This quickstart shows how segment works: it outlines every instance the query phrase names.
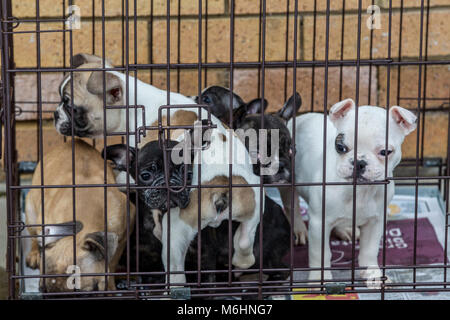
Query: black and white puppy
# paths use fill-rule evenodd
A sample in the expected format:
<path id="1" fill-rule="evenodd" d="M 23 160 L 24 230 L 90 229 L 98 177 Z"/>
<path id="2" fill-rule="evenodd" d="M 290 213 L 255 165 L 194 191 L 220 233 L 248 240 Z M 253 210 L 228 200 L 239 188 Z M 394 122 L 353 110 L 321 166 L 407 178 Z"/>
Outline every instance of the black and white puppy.
<path id="1" fill-rule="evenodd" d="M 151 188 L 138 188 L 138 197 L 152 213 L 154 222 L 153 231 L 154 235 L 160 240 L 162 235 L 162 228 L 160 220 L 161 215 L 167 211 L 168 197 L 166 183 L 166 178 L 169 182 L 169 186 L 174 189 L 182 187 L 185 180 L 188 186 L 192 180 L 192 165 L 187 165 L 183 164 L 175 165 L 172 161 L 168 161 L 167 176 L 164 166 L 164 152 L 160 147 L 158 141 L 150 141 L 137 151 L 132 147 L 128 147 L 128 151 L 129 157 L 128 162 L 129 172 L 132 177 L 140 187 L 147 186 Z M 113 168 L 120 172 L 126 172 L 127 160 L 127 146 L 124 144 L 106 146 L 106 159 L 113 161 Z M 187 187 L 179 192 L 172 192 L 170 195 L 170 208 L 180 207 L 185 208 L 189 203 L 189 198 L 190 188 Z M 168 141 L 168 148 L 173 148 L 179 143 L 173 140 Z"/>
<path id="2" fill-rule="evenodd" d="M 267 100 L 255 99 L 233 111 L 233 125 L 235 129 L 242 129 L 245 131 L 249 129 L 253 129 L 257 132 L 263 128 L 267 130 L 268 154 L 270 154 L 274 149 L 270 142 L 272 142 L 271 135 L 274 130 L 278 130 L 279 138 L 279 143 L 278 156 L 274 158 L 278 160 L 278 169 L 275 174 L 267 175 L 263 175 L 263 181 L 268 184 L 273 183 L 283 183 L 290 182 L 292 177 L 291 162 L 293 153 L 291 147 L 291 136 L 286 124 L 289 119 L 297 113 L 301 105 L 301 97 L 297 92 L 295 97 L 291 96 L 281 109 L 275 113 L 266 114 L 264 112 L 268 105 Z M 261 148 L 260 139 L 258 139 L 257 152 L 257 157 L 258 161 L 253 166 L 253 172 L 258 175 L 261 175 L 261 168 L 272 164 L 271 163 L 265 164 L 261 163 L 260 158 Z M 248 138 L 245 142 L 246 147 L 249 148 L 249 141 Z M 261 120 L 262 115 L 263 123 Z"/>
<path id="3" fill-rule="evenodd" d="M 139 189 L 139 196 L 137 205 L 139 206 L 139 251 L 137 249 L 135 232 L 130 236 L 130 254 L 131 270 L 135 270 L 136 260 L 136 251 L 139 255 L 139 272 L 160 272 L 164 271 L 161 255 L 162 246 L 161 239 L 156 231 L 161 219 L 153 214 L 157 210 L 164 214 L 167 209 L 167 194 L 166 189 L 156 189 L 162 192 L 146 192 L 148 189 Z M 282 260 L 289 250 L 290 244 L 290 225 L 282 213 L 282 208 L 271 199 L 266 196 L 263 220 L 263 268 L 268 269 L 287 268 Z M 160 186 L 164 184 L 163 150 L 160 149 L 158 142 L 154 141 L 147 144 L 136 153 L 136 149 L 129 148 L 130 156 L 129 163 L 130 173 L 140 186 Z M 228 223 L 222 223 L 217 228 L 207 227 L 201 231 L 202 242 L 201 249 L 202 270 L 227 270 L 229 265 L 228 244 Z M 116 170 L 126 171 L 126 145 L 114 145 L 106 147 L 106 157 L 113 162 Z M 174 182 L 173 186 L 180 186 L 185 183 L 184 164 L 176 165 L 168 158 L 169 180 Z M 198 248 L 196 238 L 191 244 L 186 256 L 186 270 L 197 270 Z M 257 228 L 253 251 L 257 261 L 251 268 L 259 269 L 260 246 L 259 239 L 261 223 Z M 181 195 L 172 192 L 170 198 L 181 207 L 185 208 L 190 200 L 189 193 Z M 209 273 L 204 276 L 203 282 L 227 281 L 228 273 L 218 274 Z M 285 271 L 273 271 L 265 273 L 270 280 L 285 280 L 289 274 Z M 164 276 L 156 274 L 142 277 L 142 283 L 164 283 Z M 186 191 L 192 182 L 190 174 L 191 166 L 186 166 L 188 171 L 186 177 Z M 127 254 L 125 251 L 120 262 L 122 266 L 126 266 Z M 195 282 L 197 274 L 187 276 L 188 282 Z M 237 228 L 239 223 L 233 221 L 233 233 Z M 248 279 L 249 273 L 243 273 L 243 277 Z M 174 145 L 171 141 L 169 146 Z M 148 175 L 150 170 L 151 179 Z"/>
<path id="4" fill-rule="evenodd" d="M 160 209 L 163 213 L 167 211 L 167 193 L 163 151 L 160 147 L 158 141 L 152 141 L 146 144 L 139 151 L 136 156 L 136 148 L 129 147 L 129 172 L 138 185 L 152 187 L 148 189 L 138 189 L 139 198 L 151 209 Z M 184 177 L 186 173 L 188 185 L 192 178 L 192 166 L 183 164 L 175 165 L 172 161 L 168 161 L 168 175 L 169 186 L 183 186 Z M 113 161 L 115 170 L 122 171 L 126 171 L 126 164 L 127 148 L 125 144 L 118 144 L 106 147 L 106 158 Z M 170 208 L 176 207 L 185 208 L 189 202 L 189 188 L 186 188 L 180 192 L 170 194 Z M 180 142 L 172 141 L 168 141 L 168 148 L 174 148 Z"/>
<path id="5" fill-rule="evenodd" d="M 276 149 L 271 145 L 272 139 L 271 135 L 274 130 L 278 130 L 279 140 L 278 154 L 274 156 L 277 161 L 278 169 L 271 174 L 263 174 L 263 181 L 265 184 L 280 183 L 289 183 L 293 177 L 291 164 L 293 155 L 291 133 L 287 127 L 287 123 L 292 117 L 296 115 L 302 104 L 301 96 L 297 93 L 289 98 L 279 111 L 272 113 L 264 113 L 268 105 L 267 100 L 258 98 L 246 103 L 239 96 L 228 89 L 222 87 L 214 86 L 206 89 L 202 92 L 201 97 L 193 97 L 194 100 L 209 105 L 213 114 L 218 117 L 222 115 L 228 116 L 230 112 L 230 97 L 233 97 L 233 117 L 232 125 L 233 129 L 241 129 L 245 132 L 250 129 L 255 130 L 258 134 L 263 125 L 267 132 L 267 153 L 272 156 L 272 150 Z M 296 237 L 295 244 L 306 244 L 307 234 L 307 229 L 301 217 L 297 191 L 294 189 L 294 232 Z M 243 139 L 243 142 L 253 157 L 257 160 L 253 162 L 253 173 L 260 176 L 262 172 L 274 163 L 270 162 L 261 163 L 261 152 L 260 136 L 258 135 L 256 156 L 252 152 L 249 148 L 250 139 Z M 290 222 L 291 212 L 290 214 L 292 190 L 287 187 L 278 187 L 284 206 L 286 216 Z M 228 117 L 227 118 L 226 124 L 230 123 Z"/>

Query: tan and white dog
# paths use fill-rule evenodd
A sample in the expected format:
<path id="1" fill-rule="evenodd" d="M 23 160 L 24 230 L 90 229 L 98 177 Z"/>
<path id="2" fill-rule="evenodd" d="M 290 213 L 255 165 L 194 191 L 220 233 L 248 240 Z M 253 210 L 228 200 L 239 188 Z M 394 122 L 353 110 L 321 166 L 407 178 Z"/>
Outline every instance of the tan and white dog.
<path id="1" fill-rule="evenodd" d="M 103 85 L 103 71 L 76 71 L 64 79 L 60 87 L 60 92 L 62 101 L 55 112 L 55 127 L 62 135 L 71 135 L 72 129 L 75 135 L 94 138 L 103 137 L 104 120 Z M 218 182 L 227 186 L 230 179 L 229 162 L 233 162 L 232 179 L 233 183 L 246 184 L 259 184 L 259 177 L 253 174 L 251 159 L 243 143 L 235 136 L 225 129 L 220 120 L 211 115 L 211 122 L 218 127 L 210 131 L 210 143 L 207 149 L 197 153 L 194 159 L 192 184 L 212 185 Z M 106 71 L 105 76 L 106 105 L 124 106 L 128 97 L 129 105 L 145 105 L 145 125 L 158 126 L 158 107 L 168 104 L 166 92 L 132 77 L 115 71 Z M 231 218 L 241 223 L 234 235 L 234 253 L 232 261 L 233 265 L 239 268 L 248 268 L 254 264 L 253 244 L 256 229 L 260 219 L 260 207 L 264 208 L 264 203 L 260 203 L 259 187 L 246 187 L 245 197 L 233 197 Z M 184 261 L 187 247 L 197 233 L 198 210 L 192 210 L 181 215 L 177 207 L 170 210 L 170 268 L 167 264 L 167 241 L 163 241 L 163 259 L 166 270 L 177 271 L 184 271 Z M 193 105 L 180 109 L 170 109 L 170 125 L 193 126 L 197 121 L 207 119 L 207 110 L 194 107 L 195 103 L 191 98 L 170 92 L 170 105 Z M 142 110 L 137 110 L 137 119 L 133 108 L 129 110 L 128 124 L 125 108 L 107 109 L 106 114 L 106 133 L 125 132 L 128 125 L 130 132 L 136 131 L 135 122 L 139 128 L 144 125 Z M 209 225 L 216 225 L 224 219 L 228 218 L 228 210 L 217 212 L 208 197 L 202 196 L 202 228 Z M 74 56 L 74 66 L 80 69 L 102 68 L 102 58 L 84 54 Z M 140 145 L 159 138 L 157 130 L 149 130 Z M 181 141 L 188 130 L 172 130 L 170 139 Z M 170 282 L 185 283 L 185 274 L 171 274 Z M 162 124 L 167 125 L 168 108 L 162 111 Z M 167 238 L 168 230 L 166 221 L 163 221 L 163 239 Z M 134 136 L 129 136 L 130 145 L 134 147 L 136 143 Z M 201 163 L 201 176 L 198 171 L 199 167 L 196 163 Z M 106 67 L 112 67 L 107 62 Z M 73 86 L 73 101 L 71 90 Z M 229 158 L 231 152 L 233 161 Z M 129 88 L 127 93 L 126 82 Z"/>
<path id="2" fill-rule="evenodd" d="M 126 196 L 116 188 L 108 188 L 106 193 L 107 201 L 107 229 L 105 225 L 104 188 L 98 187 L 93 188 L 83 187 L 75 189 L 75 212 L 76 222 L 74 227 L 73 220 L 73 193 L 72 188 L 44 188 L 42 199 L 40 187 L 31 189 L 26 198 L 26 225 L 37 225 L 42 224 L 42 208 L 44 212 L 44 234 L 48 236 L 43 241 L 41 226 L 28 227 L 29 234 L 33 236 L 31 248 L 26 260 L 28 266 L 34 269 L 40 268 L 41 274 L 63 274 L 75 272 L 86 273 L 104 273 L 106 264 L 104 259 L 108 258 L 108 272 L 114 272 L 119 259 L 126 244 L 127 202 Z M 41 185 L 41 165 L 44 173 L 43 179 L 44 185 L 69 185 L 73 184 L 72 175 L 72 145 L 70 141 L 57 146 L 44 154 L 43 163 L 38 163 L 32 181 L 32 185 Z M 74 143 L 75 147 L 75 184 L 104 184 L 104 162 L 99 152 L 87 143 L 77 139 Z M 79 276 L 79 289 L 85 291 L 115 289 L 114 277 L 108 277 L 108 283 L 105 283 L 105 276 Z M 51 292 L 70 291 L 67 285 L 68 277 L 50 277 L 41 279 L 40 286 Z M 107 170 L 107 183 L 115 183 L 114 173 L 108 165 Z M 131 231 L 134 224 L 134 206 L 130 203 L 130 215 L 129 220 Z M 76 262 L 73 261 L 74 231 L 75 231 Z M 45 255 L 45 265 L 42 263 Z M 46 254 L 41 254 L 43 249 Z"/>

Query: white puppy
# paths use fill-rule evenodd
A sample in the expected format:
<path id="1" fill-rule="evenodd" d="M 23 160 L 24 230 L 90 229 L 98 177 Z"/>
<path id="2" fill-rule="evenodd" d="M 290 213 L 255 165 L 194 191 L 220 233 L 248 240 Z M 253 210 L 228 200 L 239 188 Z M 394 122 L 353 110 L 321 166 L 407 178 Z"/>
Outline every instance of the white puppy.
<path id="1" fill-rule="evenodd" d="M 354 160 L 355 132 L 355 103 L 351 98 L 335 104 L 327 117 L 326 156 L 326 182 L 353 182 L 354 167 L 356 166 L 356 177 L 358 184 L 385 180 L 385 164 L 387 160 L 387 175 L 391 177 L 402 156 L 401 146 L 405 137 L 416 128 L 417 117 L 406 109 L 396 106 L 389 109 L 388 145 L 386 149 L 386 109 L 373 106 L 360 106 L 358 112 L 357 158 Z M 324 223 L 324 268 L 330 268 L 331 253 L 329 244 L 330 232 L 335 227 L 351 229 L 353 213 L 353 185 L 328 185 L 325 189 L 325 221 L 322 221 L 322 186 L 297 186 L 300 195 L 309 203 L 309 264 L 311 268 L 321 267 L 322 226 Z M 356 225 L 360 230 L 360 239 L 359 266 L 369 268 L 360 272 L 363 278 L 370 279 L 379 278 L 381 274 L 377 259 L 383 227 L 384 203 L 384 184 L 370 185 L 365 184 L 356 186 Z M 321 183 L 323 179 L 323 150 L 324 114 L 310 113 L 296 118 L 296 139 L 297 150 L 295 162 L 296 182 L 307 183 Z M 387 201 L 390 202 L 394 194 L 394 180 L 390 182 L 387 186 Z M 321 278 L 321 271 L 310 271 L 310 280 L 317 280 Z M 324 278 L 331 279 L 331 271 L 325 271 Z M 377 286 L 380 282 L 370 282 Z M 292 129 L 292 125 L 288 124 L 288 128 Z"/>

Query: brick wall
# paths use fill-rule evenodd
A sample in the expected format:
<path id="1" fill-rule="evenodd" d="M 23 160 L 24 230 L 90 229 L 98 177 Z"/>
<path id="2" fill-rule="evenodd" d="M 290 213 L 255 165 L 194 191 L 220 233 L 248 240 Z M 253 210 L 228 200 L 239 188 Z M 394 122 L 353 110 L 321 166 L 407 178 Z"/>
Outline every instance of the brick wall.
<path id="1" fill-rule="evenodd" d="M 66 44 L 64 49 L 62 32 L 41 33 L 39 40 L 35 33 L 14 34 L 14 50 L 16 67 L 37 67 L 37 41 L 40 41 L 42 67 L 55 67 L 68 66 L 70 51 L 102 54 L 102 41 L 101 0 L 73 2 L 81 8 L 82 28 L 72 32 L 72 39 L 66 31 Z M 346 0 L 342 53 L 342 1 L 331 0 L 330 32 L 328 56 L 330 60 L 355 60 L 359 54 L 362 59 L 383 59 L 389 56 L 389 27 L 388 0 L 376 0 L 375 4 L 381 7 L 381 29 L 371 31 L 366 27 L 367 9 L 373 0 L 362 0 L 362 10 L 360 52 L 357 51 L 358 15 L 358 0 Z M 137 18 L 134 20 L 134 1 L 129 1 L 129 63 L 162 63 L 167 63 L 167 45 L 166 0 L 153 0 L 153 9 L 150 0 L 137 0 Z M 360 67 L 359 103 L 385 106 L 389 91 L 390 105 L 398 104 L 410 108 L 417 108 L 419 81 L 419 66 L 405 65 L 400 68 L 400 84 L 398 88 L 399 68 L 391 67 L 389 82 L 387 78 L 387 66 Z M 198 0 L 170 0 L 170 33 L 171 63 L 198 63 Z M 290 0 L 288 9 L 286 0 L 266 0 L 266 13 L 265 61 L 292 61 L 294 50 L 294 0 Z M 203 18 L 205 18 L 207 1 L 208 20 L 202 20 L 202 62 L 230 62 L 230 0 L 203 0 Z M 325 60 L 326 0 L 316 0 L 316 15 L 313 0 L 301 0 L 299 4 L 297 60 L 302 61 Z M 36 110 L 36 104 L 23 102 L 36 100 L 36 73 L 18 73 L 16 79 L 16 99 L 23 112 L 18 116 L 17 141 L 19 160 L 35 160 L 37 149 L 36 115 L 31 111 Z M 235 0 L 234 62 L 256 62 L 260 56 L 259 25 L 260 2 L 256 0 Z M 448 21 L 450 17 L 450 4 L 448 0 L 430 0 L 429 21 L 424 10 L 423 56 L 427 55 L 429 60 L 450 59 L 450 36 L 448 30 Z M 126 26 L 122 17 L 122 0 L 105 0 L 105 55 L 116 65 L 122 65 L 125 47 L 122 43 L 122 25 Z M 297 88 L 303 99 L 302 111 L 324 109 L 325 68 L 297 67 L 296 78 Z M 450 99 L 450 65 L 422 67 L 421 92 L 428 98 L 425 103 L 426 108 L 438 108 Z M 402 30 L 401 57 L 403 61 L 418 59 L 420 50 L 421 0 L 405 0 L 404 5 Z M 424 151 L 426 156 L 446 157 L 448 118 L 445 112 L 427 112 L 424 121 Z M 291 68 L 266 68 L 264 92 L 272 111 L 280 108 L 293 89 L 293 72 Z M 341 98 L 356 97 L 356 66 L 331 66 L 328 71 L 327 108 Z M 63 6 L 61 0 L 40 0 L 38 13 L 44 21 L 40 23 L 40 30 L 60 30 L 63 25 L 62 18 Z M 233 83 L 236 92 L 246 99 L 256 98 L 258 94 L 258 69 L 235 68 Z M 170 89 L 189 95 L 198 93 L 198 76 L 195 70 L 171 71 Z M 52 111 L 56 105 L 48 102 L 58 101 L 57 87 L 62 73 L 42 73 L 43 110 Z M 202 87 L 213 84 L 230 86 L 230 74 L 227 68 L 211 68 L 202 72 Z M 391 57 L 399 59 L 400 12 L 400 0 L 393 0 Z M 13 13 L 15 17 L 32 19 L 36 17 L 35 0 L 13 0 Z M 166 70 L 137 71 L 138 78 L 162 88 L 167 87 Z M 44 150 L 63 140 L 55 133 L 51 120 L 52 112 L 44 113 Z M 404 156 L 414 157 L 416 153 L 416 134 L 407 139 Z M 31 31 L 36 29 L 36 22 L 20 23 L 16 31 Z M 428 27 L 428 39 L 424 36 Z"/>

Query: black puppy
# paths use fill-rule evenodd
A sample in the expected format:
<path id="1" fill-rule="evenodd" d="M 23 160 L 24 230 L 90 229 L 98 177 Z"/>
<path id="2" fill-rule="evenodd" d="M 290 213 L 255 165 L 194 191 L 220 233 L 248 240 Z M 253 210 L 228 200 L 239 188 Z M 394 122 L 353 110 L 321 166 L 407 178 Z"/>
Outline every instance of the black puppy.
<path id="1" fill-rule="evenodd" d="M 163 151 L 160 147 L 158 141 L 151 141 L 138 151 L 138 156 L 135 148 L 129 146 L 129 172 L 139 186 L 146 186 L 150 188 L 142 188 L 138 189 L 139 198 L 151 209 L 160 209 L 163 213 L 167 211 L 167 204 L 166 173 L 164 169 Z M 179 187 L 183 186 L 184 177 L 187 176 L 187 184 L 189 185 L 192 178 L 192 166 L 181 164 L 175 165 L 172 161 L 168 161 L 168 170 L 167 174 L 170 187 Z M 115 170 L 122 171 L 126 171 L 126 159 L 127 149 L 125 144 L 118 144 L 106 147 L 106 158 L 113 161 Z M 189 202 L 189 188 L 185 188 L 182 192 L 172 192 L 170 198 L 170 208 L 176 207 L 185 208 Z M 180 142 L 172 141 L 168 141 L 168 148 L 173 148 Z M 166 156 L 170 157 L 170 154 Z"/>
<path id="2" fill-rule="evenodd" d="M 160 193 L 146 193 L 145 190 L 139 189 L 140 196 L 138 197 L 139 215 L 139 250 L 137 250 L 136 239 L 136 231 L 130 236 L 130 266 L 132 271 L 136 271 L 136 252 L 139 256 L 139 272 L 164 272 L 161 256 L 161 245 L 160 238 L 156 237 L 154 230 L 159 221 L 155 221 L 151 214 L 151 210 L 158 210 L 165 211 L 166 207 L 164 201 L 160 200 Z M 265 211 L 263 217 L 263 268 L 287 268 L 282 261 L 289 248 L 289 223 L 281 213 L 283 209 L 270 199 L 266 197 Z M 228 223 L 223 223 L 216 229 L 209 227 L 203 229 L 201 234 L 202 240 L 201 255 L 202 263 L 201 270 L 228 270 Z M 136 158 L 136 149 L 130 148 L 131 157 L 129 162 L 130 166 L 130 173 L 139 185 L 156 185 L 145 176 L 142 182 L 138 177 L 148 172 L 154 163 L 160 169 L 152 173 L 153 180 L 161 180 L 160 176 L 164 176 L 163 164 L 163 152 L 156 141 L 146 144 L 139 152 Z M 125 145 L 108 146 L 106 151 L 107 159 L 113 161 L 115 168 L 120 171 L 125 170 L 126 149 Z M 197 256 L 198 252 L 197 241 L 193 240 L 186 256 L 186 270 L 197 270 Z M 184 164 L 174 165 L 169 156 L 170 179 L 176 179 L 179 185 L 183 185 L 184 179 L 181 168 Z M 163 275 L 142 276 L 142 283 L 164 283 L 165 279 Z M 225 280 L 228 275 L 207 273 L 202 280 L 212 282 Z M 254 249 L 256 264 L 250 268 L 259 268 L 259 225 L 258 227 Z M 289 275 L 284 272 L 272 272 L 267 275 L 272 279 L 284 279 Z M 124 252 L 120 263 L 124 268 L 127 264 L 127 252 Z M 187 275 L 188 282 L 196 282 L 196 274 Z M 191 176 L 187 175 L 187 191 L 191 182 Z M 238 226 L 237 222 L 233 222 L 233 233 Z M 184 196 L 183 199 L 175 200 L 186 205 Z M 161 207 L 154 207 L 155 203 L 159 203 Z M 151 198 L 156 196 L 156 200 Z M 190 166 L 186 167 L 191 170 Z"/>
<path id="3" fill-rule="evenodd" d="M 130 244 L 129 259 L 131 271 L 163 272 L 164 268 L 161 258 L 162 245 L 161 240 L 161 215 L 167 212 L 167 193 L 163 151 L 160 147 L 158 141 L 151 141 L 139 150 L 129 146 L 129 173 L 140 187 L 148 186 L 153 188 L 139 188 L 137 193 L 138 197 L 133 193 L 129 199 L 138 206 L 138 230 L 134 230 L 130 237 Z M 175 189 L 184 185 L 185 177 L 187 186 L 191 185 L 192 175 L 192 166 L 181 164 L 175 165 L 172 161 L 168 161 L 168 175 L 169 185 Z M 106 146 L 106 158 L 112 161 L 114 170 L 126 171 L 126 159 L 127 149 L 125 144 Z M 182 191 L 170 194 L 170 207 L 176 207 L 185 208 L 189 203 L 189 186 Z M 162 274 L 141 277 L 142 283 L 164 283 L 166 277 Z M 118 265 L 124 269 L 127 265 L 127 253 L 125 250 Z M 172 148 L 179 142 L 173 141 L 168 141 L 168 147 Z M 137 243 L 137 232 L 139 236 L 139 247 Z M 139 260 L 139 268 L 135 267 Z"/>
<path id="4" fill-rule="evenodd" d="M 233 129 L 241 129 L 245 131 L 249 129 L 254 129 L 257 133 L 262 128 L 261 117 L 265 128 L 267 131 L 267 155 L 271 153 L 276 148 L 272 148 L 271 143 L 272 130 L 278 130 L 279 137 L 278 160 L 278 169 L 269 175 L 263 174 L 263 182 L 267 184 L 276 183 L 283 183 L 290 182 L 292 178 L 292 170 L 291 161 L 294 153 L 291 147 L 292 141 L 290 132 L 287 126 L 287 122 L 297 114 L 302 102 L 300 95 L 297 93 L 289 98 L 282 108 L 278 111 L 274 113 L 263 113 L 268 105 L 267 100 L 258 98 L 247 103 L 241 102 L 242 100 L 237 94 L 231 93 L 228 89 L 220 87 L 211 87 L 204 90 L 201 95 L 201 100 L 196 96 L 196 100 L 209 105 L 214 115 L 219 116 L 224 113 L 226 114 L 225 109 L 230 113 L 230 94 L 236 104 L 240 103 L 239 107 L 233 109 Z M 291 221 L 291 198 L 294 197 L 294 231 L 296 244 L 306 244 L 307 234 L 307 229 L 301 217 L 297 191 L 287 187 L 278 187 L 282 199 L 285 210 L 284 212 L 288 220 Z M 249 149 L 249 143 L 250 139 L 245 139 L 244 142 L 251 155 L 253 162 L 253 172 L 258 175 L 261 175 L 262 170 L 267 170 L 273 163 L 261 163 L 261 145 L 258 137 L 256 155 L 253 154 L 254 151 Z M 214 110 L 221 110 L 219 115 L 214 114 Z"/>
<path id="5" fill-rule="evenodd" d="M 195 101 L 200 101 L 205 104 L 209 105 L 213 114 L 220 119 L 226 118 L 225 124 L 228 120 L 230 101 L 230 94 L 233 98 L 233 129 L 254 129 L 257 133 L 262 128 L 261 115 L 262 114 L 264 129 L 267 129 L 267 140 L 269 144 L 267 147 L 267 154 L 271 154 L 272 147 L 270 144 L 272 130 L 276 129 L 279 132 L 278 169 L 275 174 L 267 175 L 263 175 L 263 182 L 268 184 L 275 183 L 290 182 L 292 176 L 291 171 L 291 158 L 293 154 L 291 147 L 291 135 L 286 125 L 291 118 L 296 115 L 302 103 L 300 95 L 298 93 L 290 98 L 278 112 L 267 114 L 264 112 L 268 105 L 267 100 L 255 99 L 246 103 L 236 94 L 223 87 L 215 86 L 206 89 L 202 92 L 201 97 L 194 97 Z M 272 164 L 261 164 L 260 159 L 260 147 L 258 138 L 257 155 L 251 155 L 256 160 L 253 166 L 253 172 L 258 175 L 261 175 L 261 166 L 267 166 Z M 249 139 L 245 139 L 246 146 L 249 151 Z"/>

